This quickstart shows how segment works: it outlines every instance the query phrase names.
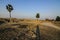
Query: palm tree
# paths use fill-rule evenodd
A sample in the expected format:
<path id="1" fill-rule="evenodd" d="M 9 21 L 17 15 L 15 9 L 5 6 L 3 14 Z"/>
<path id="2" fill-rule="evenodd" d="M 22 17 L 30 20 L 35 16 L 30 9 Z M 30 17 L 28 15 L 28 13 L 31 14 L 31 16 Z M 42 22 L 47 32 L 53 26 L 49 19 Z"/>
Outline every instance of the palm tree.
<path id="1" fill-rule="evenodd" d="M 38 13 L 37 12 L 36 17 L 38 22 L 38 18 L 40 18 L 40 14 Z"/>
<path id="2" fill-rule="evenodd" d="M 11 11 L 13 10 L 13 6 L 11 4 L 7 4 L 9 5 L 6 5 L 6 9 L 9 11 L 10 17 L 10 23 L 11 21 Z"/>

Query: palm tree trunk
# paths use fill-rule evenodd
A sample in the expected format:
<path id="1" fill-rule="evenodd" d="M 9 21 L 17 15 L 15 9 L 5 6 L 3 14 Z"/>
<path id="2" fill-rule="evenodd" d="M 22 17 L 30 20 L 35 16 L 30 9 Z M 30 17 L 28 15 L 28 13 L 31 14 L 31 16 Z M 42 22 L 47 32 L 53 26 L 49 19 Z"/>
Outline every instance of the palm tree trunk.
<path id="1" fill-rule="evenodd" d="M 11 22 L 11 12 L 9 12 L 10 16 L 10 24 Z"/>
<path id="2" fill-rule="evenodd" d="M 37 26 L 38 24 L 38 17 L 37 19 Z"/>
<path id="3" fill-rule="evenodd" d="M 37 21 L 38 23 L 38 19 L 37 17 Z"/>

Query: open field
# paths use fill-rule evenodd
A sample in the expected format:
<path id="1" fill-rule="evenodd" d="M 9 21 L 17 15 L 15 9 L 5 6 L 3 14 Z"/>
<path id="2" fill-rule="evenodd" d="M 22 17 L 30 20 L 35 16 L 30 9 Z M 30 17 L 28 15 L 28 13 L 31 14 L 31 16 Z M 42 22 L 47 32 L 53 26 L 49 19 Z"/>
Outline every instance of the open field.
<path id="1" fill-rule="evenodd" d="M 43 40 L 60 40 L 60 26 L 56 26 L 54 23 L 45 21 L 37 21 L 39 22 L 33 21 L 25 21 L 21 22 L 21 21 L 17 23 L 10 23 L 12 24 L 8 23 L 7 23 L 3 25 L 4 24 L 0 25 L 0 40 L 35 40 L 36 35 L 31 31 L 35 31 L 34 32 L 36 31 L 36 26 L 39 25 L 40 31 L 40 39 Z"/>
<path id="2" fill-rule="evenodd" d="M 60 27 L 60 21 L 55 21 L 54 24 L 59 27 Z"/>

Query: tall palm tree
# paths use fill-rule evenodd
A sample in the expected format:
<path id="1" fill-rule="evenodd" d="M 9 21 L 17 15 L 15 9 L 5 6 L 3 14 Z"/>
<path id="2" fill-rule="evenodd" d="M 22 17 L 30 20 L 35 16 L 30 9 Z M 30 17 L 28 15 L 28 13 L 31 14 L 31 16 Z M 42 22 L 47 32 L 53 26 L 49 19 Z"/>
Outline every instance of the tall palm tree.
<path id="1" fill-rule="evenodd" d="M 13 10 L 13 6 L 11 4 L 7 4 L 9 5 L 6 5 L 6 9 L 9 11 L 10 17 L 10 23 L 11 21 L 11 11 Z"/>

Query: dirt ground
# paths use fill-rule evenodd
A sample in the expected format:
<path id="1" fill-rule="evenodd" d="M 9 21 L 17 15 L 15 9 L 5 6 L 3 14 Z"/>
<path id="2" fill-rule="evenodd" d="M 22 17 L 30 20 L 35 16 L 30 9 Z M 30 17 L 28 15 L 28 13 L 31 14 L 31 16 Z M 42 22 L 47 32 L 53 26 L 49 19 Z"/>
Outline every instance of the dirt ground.
<path id="1" fill-rule="evenodd" d="M 31 34 L 34 34 L 34 33 L 32 33 L 32 31 L 36 31 L 36 27 L 38 23 L 40 29 L 40 38 L 41 40 L 60 40 L 60 27 L 59 26 L 57 26 L 53 23 L 52 22 L 39 22 L 37 23 L 37 22 L 21 22 L 21 23 L 11 23 L 10 25 L 8 22 L 7 24 L 2 24 L 2 25 L 0 25 L 0 40 L 11 40 L 11 38 L 16 38 L 16 40 L 29 40 L 29 39 L 23 39 L 28 37 L 24 37 L 24 35 L 21 36 L 21 37 L 17 37 L 17 35 L 20 36 L 20 35 L 18 35 L 18 34 L 24 33 L 25 34 L 28 35 L 29 38 L 29 35 L 30 35 L 30 37 L 31 37 Z M 31 30 L 28 33 L 25 33 L 27 30 Z M 27 26 L 27 28 L 21 28 L 21 25 L 22 27 Z M 24 26 L 22 26 L 23 24 Z M 22 39 L 20 39 L 22 37 Z M 31 38 L 30 40 L 32 40 Z"/>

